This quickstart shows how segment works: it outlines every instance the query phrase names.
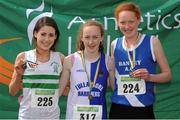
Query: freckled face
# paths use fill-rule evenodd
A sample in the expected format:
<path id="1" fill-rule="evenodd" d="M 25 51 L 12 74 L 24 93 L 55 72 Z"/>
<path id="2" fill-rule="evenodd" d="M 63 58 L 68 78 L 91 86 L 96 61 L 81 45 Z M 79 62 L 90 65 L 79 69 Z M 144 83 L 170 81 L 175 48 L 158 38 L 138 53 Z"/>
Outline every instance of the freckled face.
<path id="1" fill-rule="evenodd" d="M 54 28 L 50 26 L 43 26 L 40 30 L 35 32 L 34 35 L 37 40 L 37 48 L 45 51 L 50 50 L 50 49 L 54 43 L 56 38 L 57 38 L 57 36 Z"/>
<path id="2" fill-rule="evenodd" d="M 138 20 L 136 14 L 134 12 L 130 11 L 123 11 L 119 13 L 118 16 L 118 25 L 122 33 L 127 37 L 132 37 L 137 34 L 138 30 L 138 27 L 140 23 L 140 22 L 139 18 Z"/>
<path id="3" fill-rule="evenodd" d="M 101 37 L 101 32 L 99 27 L 97 26 L 87 26 L 83 29 L 83 33 L 82 40 L 84 44 L 85 48 L 86 51 L 92 53 L 99 52 L 99 47 L 101 41 L 102 43 L 103 37 L 102 35 Z"/>

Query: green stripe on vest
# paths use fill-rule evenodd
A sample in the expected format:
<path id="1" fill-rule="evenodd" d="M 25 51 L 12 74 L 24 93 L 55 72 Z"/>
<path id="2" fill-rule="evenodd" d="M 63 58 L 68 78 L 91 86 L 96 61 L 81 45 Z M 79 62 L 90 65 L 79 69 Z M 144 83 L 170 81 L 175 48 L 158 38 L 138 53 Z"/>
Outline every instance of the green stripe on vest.
<path id="1" fill-rule="evenodd" d="M 59 79 L 61 77 L 58 75 L 46 75 L 40 74 L 42 75 L 23 75 L 23 79 L 25 80 L 26 79 Z"/>
<path id="2" fill-rule="evenodd" d="M 59 84 L 54 84 L 40 83 L 24 83 L 23 86 L 25 88 L 36 88 L 49 89 L 58 89 L 59 88 Z"/>

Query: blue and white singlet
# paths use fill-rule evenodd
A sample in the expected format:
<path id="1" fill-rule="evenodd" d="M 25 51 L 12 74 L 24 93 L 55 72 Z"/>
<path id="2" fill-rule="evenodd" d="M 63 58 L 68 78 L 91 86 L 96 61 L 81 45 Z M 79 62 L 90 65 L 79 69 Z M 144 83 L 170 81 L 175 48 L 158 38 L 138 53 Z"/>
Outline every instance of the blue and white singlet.
<path id="1" fill-rule="evenodd" d="M 125 41 L 124 37 L 120 38 L 115 41 L 114 53 L 115 63 L 115 89 L 113 94 L 111 98 L 112 102 L 118 104 L 129 106 L 138 107 L 143 107 L 148 106 L 153 104 L 155 100 L 154 89 L 154 83 L 152 82 L 148 82 L 144 81 L 144 83 L 139 81 L 138 79 L 135 79 L 129 76 L 130 70 L 130 62 L 128 58 L 128 56 L 127 49 L 125 45 Z M 156 72 L 156 63 L 157 65 L 153 51 L 152 41 L 153 36 L 143 35 L 142 36 L 139 42 L 135 48 L 134 47 L 136 56 L 135 61 L 135 66 L 134 70 L 142 68 L 146 68 L 149 72 L 151 74 L 155 74 Z M 119 86 L 123 89 L 119 90 L 122 92 L 118 92 L 118 85 Z M 134 50 L 130 50 L 130 54 L 132 57 L 132 51 Z M 142 88 L 144 88 L 144 91 L 141 91 Z"/>
<path id="2" fill-rule="evenodd" d="M 86 73 L 83 66 L 81 56 L 79 52 L 75 52 L 73 55 L 74 57 L 74 61 L 73 66 L 71 70 L 70 83 L 70 90 L 68 96 L 67 106 L 66 115 L 66 119 L 72 119 L 73 115 L 73 109 L 75 105 L 101 105 L 102 107 L 102 117 L 100 117 L 104 119 L 107 118 L 107 112 L 105 95 L 107 86 L 108 71 L 107 64 L 107 59 L 108 57 L 104 55 L 106 54 L 101 53 L 100 66 L 101 75 L 98 75 L 96 82 L 93 88 L 91 93 L 93 97 L 92 101 L 88 99 L 88 97 L 90 94 L 89 84 Z M 94 78 L 96 69 L 99 59 L 92 62 L 87 61 L 86 66 L 88 73 L 90 73 L 90 79 L 93 80 Z"/>

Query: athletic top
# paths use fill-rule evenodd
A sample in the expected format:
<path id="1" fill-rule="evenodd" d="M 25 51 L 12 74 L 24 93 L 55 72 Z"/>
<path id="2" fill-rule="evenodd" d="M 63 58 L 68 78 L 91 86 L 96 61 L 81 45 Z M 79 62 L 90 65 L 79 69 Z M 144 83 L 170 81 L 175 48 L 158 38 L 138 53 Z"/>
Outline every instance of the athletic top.
<path id="1" fill-rule="evenodd" d="M 26 63 L 27 67 L 25 70 L 23 77 L 23 98 L 21 102 L 20 103 L 19 115 L 19 119 L 59 119 L 60 114 L 60 110 L 58 105 L 59 93 L 59 84 L 60 74 L 62 70 L 62 65 L 59 53 L 57 52 L 52 52 L 51 50 L 50 57 L 50 58 L 48 62 L 37 64 L 36 56 L 36 52 L 35 50 L 25 51 L 25 58 L 28 62 Z"/>
<path id="2" fill-rule="evenodd" d="M 89 83 L 88 81 L 86 72 L 83 65 L 83 61 L 82 57 L 80 53 L 82 52 L 78 51 L 73 54 L 74 60 L 73 65 L 71 69 L 70 84 L 70 90 L 68 95 L 67 108 L 66 115 L 66 119 L 72 119 L 75 111 L 73 110 L 76 105 L 98 105 L 102 106 L 102 109 L 101 118 L 105 119 L 106 117 L 107 119 L 107 112 L 105 95 L 107 86 L 108 70 L 107 65 L 107 61 L 108 57 L 103 53 L 101 53 L 101 57 L 96 60 L 92 62 L 86 61 L 86 68 L 87 72 L 89 75 L 91 80 L 95 80 L 94 79 L 96 73 L 96 69 L 98 65 L 98 63 L 100 60 L 98 76 L 96 81 L 92 89 L 92 91 L 91 93 L 93 97 L 90 101 L 88 98 L 88 97 L 90 94 L 90 90 Z"/>
<path id="3" fill-rule="evenodd" d="M 155 57 L 153 51 L 152 41 L 153 36 L 143 35 L 142 36 L 139 43 L 138 44 L 134 49 L 128 50 L 125 45 L 125 41 L 124 37 L 120 38 L 115 41 L 114 55 L 115 61 L 115 89 L 111 99 L 113 103 L 136 107 L 143 107 L 148 106 L 153 104 L 155 100 L 154 89 L 154 83 L 152 82 L 146 82 L 146 81 L 142 79 L 134 78 L 129 75 L 131 71 L 130 68 L 131 63 L 128 57 L 128 53 L 129 51 L 129 56 L 131 56 L 132 58 L 133 50 L 135 50 L 135 68 L 132 70 L 136 70 L 142 68 L 146 68 L 149 72 L 151 74 L 155 74 L 156 72 L 156 65 L 157 65 Z"/>

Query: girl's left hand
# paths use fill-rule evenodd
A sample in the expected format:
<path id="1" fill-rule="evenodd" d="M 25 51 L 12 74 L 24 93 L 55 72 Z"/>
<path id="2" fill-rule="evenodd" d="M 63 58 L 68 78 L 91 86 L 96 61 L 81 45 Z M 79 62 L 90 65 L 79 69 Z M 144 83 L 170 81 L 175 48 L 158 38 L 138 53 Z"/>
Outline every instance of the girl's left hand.
<path id="1" fill-rule="evenodd" d="M 138 69 L 132 72 L 131 75 L 134 77 L 146 80 L 147 81 L 149 81 L 150 77 L 150 75 L 147 69 L 145 68 L 140 68 L 142 69 Z"/>

